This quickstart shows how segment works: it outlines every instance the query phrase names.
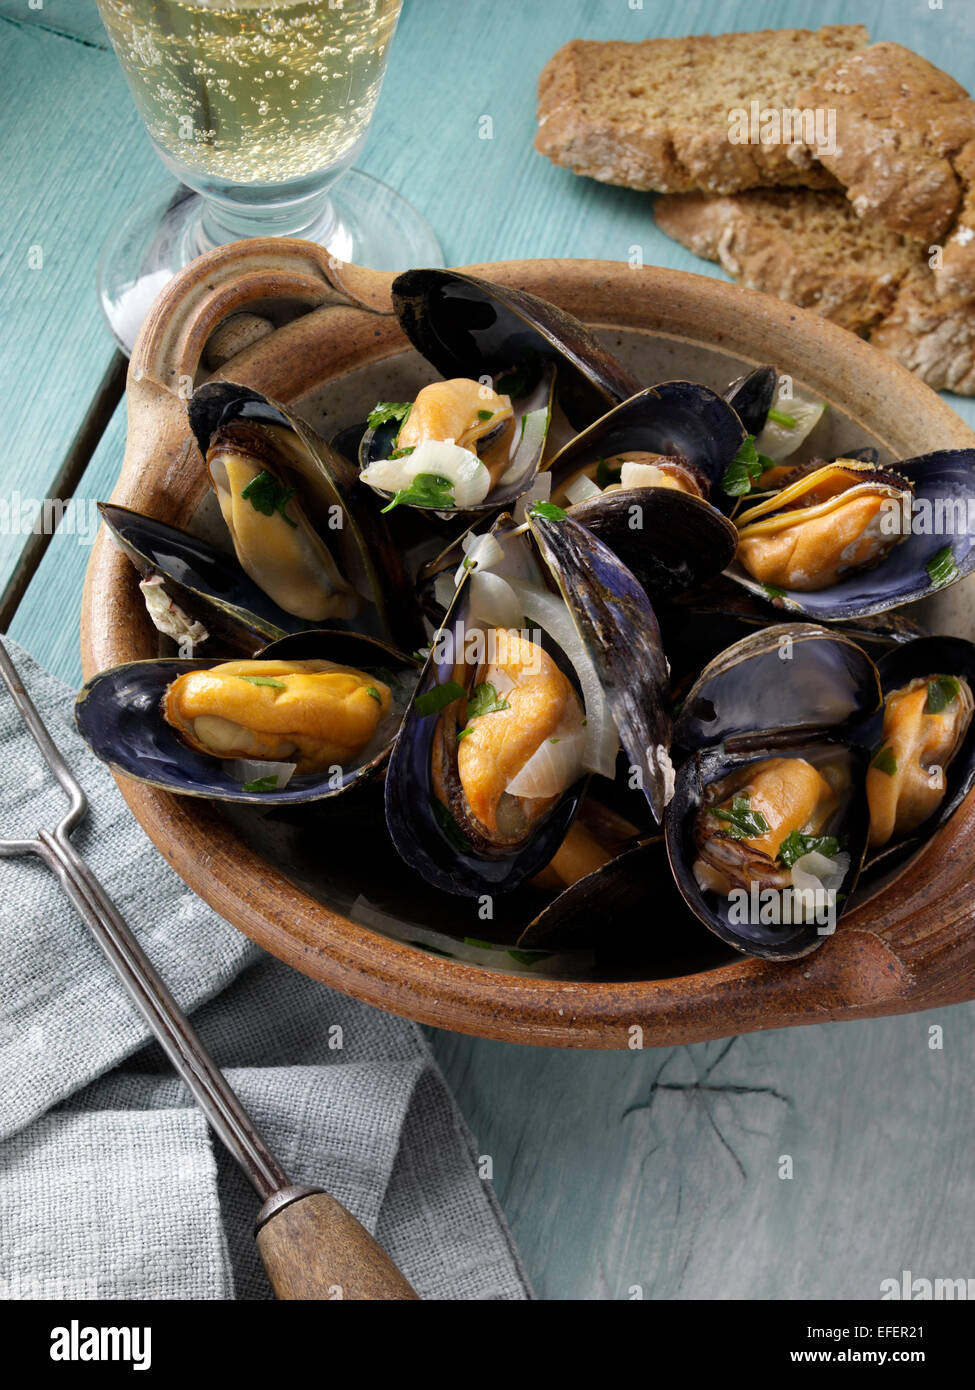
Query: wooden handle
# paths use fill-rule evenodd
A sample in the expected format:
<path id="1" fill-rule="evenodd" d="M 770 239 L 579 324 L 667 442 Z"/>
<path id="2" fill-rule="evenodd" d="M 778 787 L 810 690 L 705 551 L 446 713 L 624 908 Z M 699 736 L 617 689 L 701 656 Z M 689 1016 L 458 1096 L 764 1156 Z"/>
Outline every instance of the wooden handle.
<path id="1" fill-rule="evenodd" d="M 304 1194 L 288 1200 L 289 1192 L 274 1194 L 258 1218 L 257 1246 L 276 1297 L 283 1300 L 414 1300 L 419 1297 L 371 1234 L 339 1203 L 325 1192 L 300 1188 Z"/>

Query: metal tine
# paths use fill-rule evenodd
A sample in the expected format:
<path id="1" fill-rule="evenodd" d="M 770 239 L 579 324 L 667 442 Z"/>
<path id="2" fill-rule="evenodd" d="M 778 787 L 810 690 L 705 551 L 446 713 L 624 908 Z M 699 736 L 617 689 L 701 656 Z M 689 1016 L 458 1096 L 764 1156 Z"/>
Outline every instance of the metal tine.
<path id="1" fill-rule="evenodd" d="M 0 640 L 0 674 L 33 738 L 51 771 L 69 799 L 69 809 L 56 828 L 59 838 L 66 837 L 79 825 L 87 813 L 88 805 L 85 795 L 43 723 L 4 645 Z M 7 840 L 0 838 L 0 854 L 7 855 L 36 851 L 37 841 Z"/>
<path id="2" fill-rule="evenodd" d="M 253 1123 L 94 873 L 67 837 L 85 815 L 88 801 L 38 714 L 5 647 L 0 640 L 0 673 L 46 762 L 70 799 L 69 810 L 52 832 L 42 828 L 34 840 L 0 839 L 0 855 L 37 854 L 54 873 L 72 904 L 88 926 L 131 999 L 148 1024 L 225 1145 L 241 1165 L 257 1191 L 265 1199 L 289 1185 L 289 1179 L 267 1147 Z"/>

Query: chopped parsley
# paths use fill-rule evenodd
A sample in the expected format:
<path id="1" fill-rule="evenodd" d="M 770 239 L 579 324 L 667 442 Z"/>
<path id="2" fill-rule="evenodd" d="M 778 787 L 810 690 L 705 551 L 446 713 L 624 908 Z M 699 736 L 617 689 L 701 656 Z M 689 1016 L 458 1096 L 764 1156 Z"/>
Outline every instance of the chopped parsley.
<path id="1" fill-rule="evenodd" d="M 285 509 L 288 502 L 294 494 L 295 488 L 287 488 L 271 473 L 265 470 L 260 473 L 242 490 L 241 497 L 250 503 L 254 509 L 262 515 L 271 516 L 277 511 L 289 525 L 296 528 L 298 524 L 287 515 Z"/>
<path id="2" fill-rule="evenodd" d="M 523 440 L 525 431 L 525 428 L 528 416 L 527 414 L 522 414 L 521 418 L 519 438 L 519 442 Z"/>
<path id="3" fill-rule="evenodd" d="M 611 467 L 604 458 L 599 458 L 597 468 L 595 481 L 601 489 L 621 481 L 621 467 Z"/>
<path id="4" fill-rule="evenodd" d="M 377 703 L 382 704 L 382 697 L 375 687 L 370 686 L 366 688 L 366 694 L 370 697 L 374 699 Z"/>
<path id="5" fill-rule="evenodd" d="M 818 836 L 793 830 L 779 846 L 778 857 L 781 862 L 790 868 L 807 853 L 819 853 L 830 859 L 835 859 L 841 848 L 839 838 L 834 836 Z"/>
<path id="6" fill-rule="evenodd" d="M 941 549 L 926 562 L 926 568 L 932 583 L 937 587 L 941 587 L 953 581 L 959 577 L 959 573 L 951 546 L 947 545 Z"/>
<path id="7" fill-rule="evenodd" d="M 507 395 L 511 400 L 529 395 L 541 376 L 541 363 L 535 360 L 524 362 L 498 375 L 494 382 L 494 390 L 501 395 Z"/>
<path id="8" fill-rule="evenodd" d="M 729 496 L 743 496 L 748 494 L 759 482 L 765 470 L 775 466 L 774 461 L 758 452 L 755 446 L 755 436 L 749 434 L 739 448 L 732 462 L 722 477 L 721 484 L 723 490 Z"/>
<path id="9" fill-rule="evenodd" d="M 735 796 L 730 810 L 716 808 L 710 809 L 710 814 L 725 822 L 727 834 L 737 840 L 756 838 L 766 835 L 770 828 L 764 816 L 759 812 L 751 811 L 749 796 Z"/>
<path id="10" fill-rule="evenodd" d="M 778 598 L 782 598 L 786 597 L 786 591 L 778 587 L 762 583 L 761 586 L 768 598 L 773 600 Z"/>
<path id="11" fill-rule="evenodd" d="M 388 457 L 391 461 L 411 455 L 415 450 L 415 446 L 405 446 L 407 447 L 394 449 Z"/>
<path id="12" fill-rule="evenodd" d="M 568 513 L 553 503 L 537 500 L 533 504 L 528 511 L 528 515 L 535 516 L 551 521 L 560 521 L 567 518 Z"/>
<path id="13" fill-rule="evenodd" d="M 525 966 L 529 966 L 549 957 L 551 953 L 538 950 L 521 950 L 512 948 L 507 950 L 507 955 L 518 964 Z"/>
<path id="14" fill-rule="evenodd" d="M 463 833 L 456 820 L 446 805 L 435 796 L 432 799 L 432 807 L 435 818 L 440 828 L 453 847 L 462 851 L 470 851 L 472 847 L 470 843 Z"/>
<path id="15" fill-rule="evenodd" d="M 453 486 L 451 480 L 441 475 L 429 473 L 420 473 L 414 478 L 409 486 L 397 491 L 390 503 L 382 509 L 384 513 L 404 504 L 420 507 L 439 509 L 454 507 Z"/>
<path id="16" fill-rule="evenodd" d="M 871 766 L 889 776 L 893 776 L 897 773 L 898 765 L 892 749 L 888 744 L 880 749 L 871 762 Z"/>
<path id="17" fill-rule="evenodd" d="M 450 680 L 442 684 L 435 686 L 429 691 L 415 699 L 415 711 L 422 716 L 439 712 L 458 699 L 464 696 L 465 692 L 462 686 L 456 681 Z"/>
<path id="18" fill-rule="evenodd" d="M 412 407 L 412 403 L 379 402 L 368 415 L 367 423 L 371 429 L 375 429 L 386 423 L 393 421 L 405 422 Z"/>
<path id="19" fill-rule="evenodd" d="M 495 686 L 489 682 L 483 682 L 475 688 L 467 704 L 467 719 L 470 720 L 480 716 L 504 710 L 509 708 L 508 701 L 499 698 Z"/>
<path id="20" fill-rule="evenodd" d="M 496 950 L 494 943 L 477 938 L 470 937 L 463 938 L 465 944 L 472 947 L 489 950 Z"/>
<path id="21" fill-rule="evenodd" d="M 242 789 L 247 792 L 257 793 L 271 791 L 276 789 L 278 784 L 277 776 L 272 774 L 242 784 Z"/>
<path id="22" fill-rule="evenodd" d="M 461 741 L 474 731 L 470 725 L 469 726 L 464 728 L 457 733 L 456 740 L 458 743 Z"/>
<path id="23" fill-rule="evenodd" d="M 928 692 L 925 708 L 926 713 L 933 714 L 938 714 L 957 699 L 960 692 L 960 684 L 956 678 L 947 676 L 938 676 L 928 682 L 927 688 Z"/>
<path id="24" fill-rule="evenodd" d="M 477 418 L 482 421 L 486 421 L 492 419 L 495 413 L 495 412 L 488 410 L 477 410 Z"/>
<path id="25" fill-rule="evenodd" d="M 252 675 L 243 675 L 238 678 L 256 686 L 262 686 L 272 688 L 278 690 L 287 690 L 286 684 L 278 680 L 268 677 Z"/>
<path id="26" fill-rule="evenodd" d="M 770 408 L 767 414 L 767 418 L 787 429 L 791 430 L 796 428 L 797 421 L 794 417 Z"/>

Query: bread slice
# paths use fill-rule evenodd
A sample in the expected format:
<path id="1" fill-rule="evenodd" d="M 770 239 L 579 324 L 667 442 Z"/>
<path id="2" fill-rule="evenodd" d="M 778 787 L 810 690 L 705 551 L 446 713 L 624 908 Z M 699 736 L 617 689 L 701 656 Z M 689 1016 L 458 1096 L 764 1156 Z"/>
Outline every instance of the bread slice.
<path id="1" fill-rule="evenodd" d="M 836 109 L 836 152 L 819 151 L 820 160 L 840 180 L 858 215 L 929 244 L 941 242 L 958 216 L 965 190 L 958 161 L 966 146 L 975 141 L 975 103 L 955 80 L 923 58 L 898 44 L 883 42 L 851 55 L 824 70 L 796 93 L 797 105 Z"/>
<path id="2" fill-rule="evenodd" d="M 813 30 L 793 29 L 622 42 L 571 41 L 551 58 L 540 75 L 536 149 L 558 165 L 602 181 L 644 190 L 732 192 L 764 185 L 835 187 L 835 182 L 804 144 L 732 143 L 728 114 L 759 100 L 760 109 L 794 110 L 796 90 L 811 83 L 819 71 L 869 44 L 868 32 L 862 25 L 836 25 Z"/>
<path id="3" fill-rule="evenodd" d="M 975 304 L 969 299 L 952 298 L 937 292 L 935 275 L 923 264 L 911 273 L 902 284 L 892 311 L 871 333 L 870 341 L 910 369 L 935 389 L 948 389 L 963 395 L 975 395 Z"/>
<path id="4" fill-rule="evenodd" d="M 751 192 L 724 198 L 693 194 L 657 198 L 654 211 L 657 223 L 664 231 L 701 256 L 721 263 L 739 282 L 808 308 L 858 333 L 902 363 L 932 387 L 975 396 L 975 303 L 971 296 L 941 294 L 923 244 L 858 217 L 844 195 L 799 190 Z"/>
<path id="5" fill-rule="evenodd" d="M 739 282 L 814 311 L 862 335 L 892 310 L 900 282 L 920 260 L 917 244 L 882 227 L 860 222 L 844 195 L 806 190 L 761 190 L 720 197 L 698 194 L 661 196 L 655 200 L 654 216 L 661 229 L 703 258 L 718 262 Z"/>

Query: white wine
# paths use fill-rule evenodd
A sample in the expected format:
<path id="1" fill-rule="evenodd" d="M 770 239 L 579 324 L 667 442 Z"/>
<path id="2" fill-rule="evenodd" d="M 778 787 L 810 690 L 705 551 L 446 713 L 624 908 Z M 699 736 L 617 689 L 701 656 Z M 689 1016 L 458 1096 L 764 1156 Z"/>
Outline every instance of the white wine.
<path id="1" fill-rule="evenodd" d="M 371 119 L 384 73 L 386 52 L 403 0 L 98 0 L 99 10 L 142 117 L 152 138 L 177 167 L 238 184 L 281 184 L 310 175 L 342 160 L 363 136 Z"/>

